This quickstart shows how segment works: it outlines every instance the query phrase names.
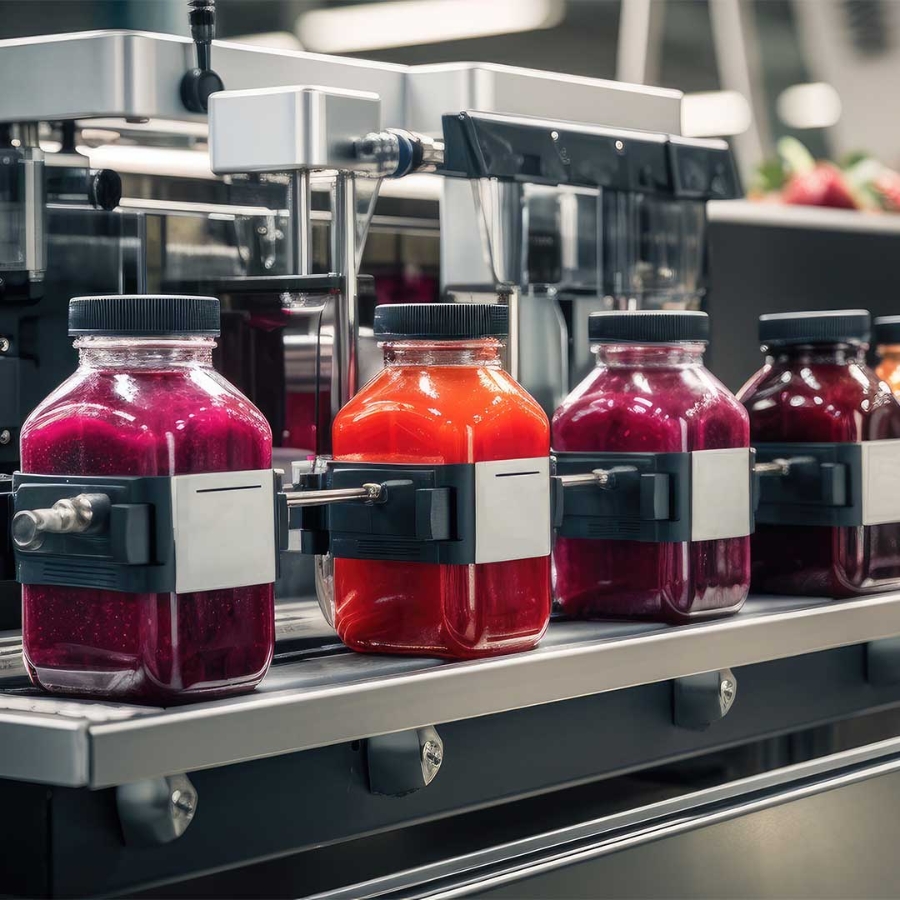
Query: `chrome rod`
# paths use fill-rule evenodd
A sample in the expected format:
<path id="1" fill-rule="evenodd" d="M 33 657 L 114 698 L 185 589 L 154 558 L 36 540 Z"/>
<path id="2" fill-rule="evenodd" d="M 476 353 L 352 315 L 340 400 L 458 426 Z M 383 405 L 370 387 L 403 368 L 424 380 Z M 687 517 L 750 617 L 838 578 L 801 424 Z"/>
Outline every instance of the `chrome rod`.
<path id="1" fill-rule="evenodd" d="M 792 467 L 800 465 L 816 464 L 816 458 L 809 456 L 800 456 L 802 457 L 780 458 L 765 462 L 758 462 L 754 464 L 753 469 L 757 475 L 763 475 L 788 476 L 791 472 Z"/>
<path id="2" fill-rule="evenodd" d="M 611 488 L 615 486 L 615 474 L 608 470 L 598 469 L 588 473 L 558 476 L 560 483 L 564 486 L 571 486 L 589 484 L 595 484 L 601 487 L 607 488 Z"/>
<path id="3" fill-rule="evenodd" d="M 294 274 L 299 275 L 310 274 L 312 270 L 311 249 L 310 182 L 310 174 L 308 170 L 296 170 L 291 173 L 289 197 L 290 222 L 293 252 L 292 265 Z"/>
<path id="4" fill-rule="evenodd" d="M 43 535 L 47 533 L 81 533 L 102 528 L 108 521 L 110 506 L 110 499 L 108 495 L 100 493 L 83 493 L 71 498 L 65 498 L 58 501 L 50 508 L 18 511 L 15 515 L 12 524 L 12 534 L 14 542 L 20 549 L 31 550 L 38 549 L 43 541 Z"/>
<path id="5" fill-rule="evenodd" d="M 337 502 L 352 500 L 360 500 L 371 502 L 379 500 L 383 492 L 382 485 L 373 483 L 367 483 L 358 488 L 351 488 L 285 492 L 288 508 L 324 505 Z"/>
<path id="6" fill-rule="evenodd" d="M 355 176 L 349 173 L 338 173 L 335 178 L 333 197 L 333 212 L 331 236 L 332 269 L 342 276 L 343 284 L 340 296 L 336 298 L 334 313 L 334 336 L 332 354 L 331 394 L 331 408 L 332 420 L 356 392 L 358 381 L 358 328 L 357 315 L 358 293 L 356 261 L 357 223 Z"/>

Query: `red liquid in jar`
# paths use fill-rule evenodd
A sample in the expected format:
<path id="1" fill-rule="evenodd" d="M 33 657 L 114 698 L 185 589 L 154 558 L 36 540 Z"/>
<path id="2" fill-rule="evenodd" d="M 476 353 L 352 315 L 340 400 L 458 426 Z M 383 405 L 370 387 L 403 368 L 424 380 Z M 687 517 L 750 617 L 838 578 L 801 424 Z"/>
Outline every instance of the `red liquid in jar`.
<path id="1" fill-rule="evenodd" d="M 262 585 L 187 594 L 139 594 L 56 586 L 23 586 L 23 639 L 26 661 L 32 680 L 48 690 L 158 703 L 213 697 L 249 690 L 261 680 L 270 662 L 274 643 L 274 586 Z M 271 464 L 271 434 L 267 422 L 251 404 L 212 369 L 193 367 L 154 370 L 118 368 L 81 368 L 34 412 L 22 430 L 22 470 L 34 474 L 153 476 L 270 468 Z"/>
<path id="2" fill-rule="evenodd" d="M 550 556 L 469 566 L 345 559 L 334 559 L 335 626 L 342 640 L 355 650 L 468 658 L 531 649 L 547 628 L 550 610 L 549 575 Z M 337 460 L 450 464 L 547 456 L 549 452 L 549 424 L 542 410 L 507 373 L 496 366 L 430 364 L 426 365 L 389 365 L 343 408 L 333 426 L 334 455 Z"/>
<path id="3" fill-rule="evenodd" d="M 852 442 L 900 438 L 900 406 L 865 363 L 862 352 L 847 348 L 826 347 L 780 355 L 765 366 L 738 394 L 750 415 L 752 442 Z M 754 590 L 773 593 L 842 597 L 895 586 L 900 578 L 900 525 L 893 524 L 844 528 L 817 526 L 779 526 L 758 524 L 752 541 Z"/>
<path id="4" fill-rule="evenodd" d="M 665 347 L 643 348 L 615 352 L 615 366 L 599 365 L 563 403 L 552 420 L 553 451 L 678 452 L 746 447 L 750 444 L 747 417 L 736 400 L 698 361 L 692 365 L 666 365 Z M 559 612 L 575 617 L 602 616 L 645 617 L 679 622 L 696 616 L 730 612 L 739 608 L 747 596 L 750 578 L 750 537 L 688 543 L 652 543 L 558 537 L 554 546 L 554 596 Z"/>

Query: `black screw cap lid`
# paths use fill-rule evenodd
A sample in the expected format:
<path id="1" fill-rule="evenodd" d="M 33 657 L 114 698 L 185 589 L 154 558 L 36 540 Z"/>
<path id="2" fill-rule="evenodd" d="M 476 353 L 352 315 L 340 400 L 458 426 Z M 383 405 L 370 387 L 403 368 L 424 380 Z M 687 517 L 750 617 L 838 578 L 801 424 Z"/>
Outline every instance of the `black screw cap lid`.
<path id="1" fill-rule="evenodd" d="M 87 335 L 102 336 L 151 336 L 200 335 L 217 336 L 220 332 L 220 306 L 218 298 L 201 296 L 157 295 L 109 295 L 76 297 L 69 302 L 69 334 L 73 336 Z"/>
<path id="2" fill-rule="evenodd" d="M 374 335 L 383 340 L 397 339 L 421 340 L 463 340 L 489 337 L 502 338 L 508 336 L 508 306 L 500 304 L 459 302 L 454 303 L 390 304 L 378 306 L 375 310 Z"/>
<path id="3" fill-rule="evenodd" d="M 759 340 L 765 346 L 825 343 L 868 343 L 871 331 L 871 319 L 868 311 L 859 309 L 851 310 L 813 311 L 770 314 L 761 316 L 759 322 Z"/>
<path id="4" fill-rule="evenodd" d="M 598 343 L 658 343 L 707 342 L 709 337 L 709 320 L 706 312 L 679 310 L 641 310 L 637 311 L 604 311 L 591 313 L 589 317 L 588 330 L 590 341 Z"/>
<path id="5" fill-rule="evenodd" d="M 900 316 L 888 316 L 876 318 L 873 323 L 875 340 L 876 344 L 896 344 L 900 343 Z"/>

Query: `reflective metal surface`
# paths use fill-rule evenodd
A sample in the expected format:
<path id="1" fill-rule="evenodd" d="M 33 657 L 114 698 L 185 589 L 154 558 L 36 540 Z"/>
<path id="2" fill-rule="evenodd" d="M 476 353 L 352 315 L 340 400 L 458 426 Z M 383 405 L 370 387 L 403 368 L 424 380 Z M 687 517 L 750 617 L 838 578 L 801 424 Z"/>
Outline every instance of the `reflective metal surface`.
<path id="1" fill-rule="evenodd" d="M 91 721 L 72 720 L 66 743 L 60 744 L 58 701 L 43 696 L 29 699 L 31 712 L 20 710 L 21 699 L 0 693 L 0 739 L 8 750 L 0 759 L 0 776 L 96 787 L 350 741 L 366 737 L 659 682 L 683 676 L 841 647 L 900 634 L 900 593 L 842 602 L 778 598 L 753 598 L 732 618 L 678 627 L 608 622 L 554 622 L 538 650 L 489 660 L 455 663 L 421 658 L 377 657 L 340 651 L 275 665 L 259 689 L 247 696 L 164 711 L 117 706 L 105 717 L 106 704 L 89 704 L 96 714 Z M 305 615 L 325 628 L 317 608 L 309 607 Z M 66 705 L 77 710 L 77 700 Z"/>

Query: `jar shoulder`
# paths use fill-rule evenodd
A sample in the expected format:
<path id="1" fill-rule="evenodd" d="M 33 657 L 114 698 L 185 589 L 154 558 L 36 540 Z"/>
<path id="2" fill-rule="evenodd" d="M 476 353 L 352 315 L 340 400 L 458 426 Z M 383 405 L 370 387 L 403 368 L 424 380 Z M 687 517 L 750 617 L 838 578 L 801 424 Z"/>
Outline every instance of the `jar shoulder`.
<path id="1" fill-rule="evenodd" d="M 363 458 L 381 457 L 407 461 L 438 462 L 464 462 L 545 455 L 549 452 L 549 420 L 541 408 L 508 373 L 498 368 L 476 367 L 398 367 L 385 369 L 373 378 L 338 414 L 333 424 L 333 443 L 335 456 Z"/>
<path id="2" fill-rule="evenodd" d="M 749 412 L 755 440 L 862 440 L 900 437 L 900 407 L 889 387 L 866 365 L 854 363 L 847 365 L 821 365 L 789 366 L 768 364 L 750 380 L 740 394 L 741 401 Z"/>
<path id="3" fill-rule="evenodd" d="M 36 472 L 68 471 L 75 475 L 107 470 L 121 474 L 161 474 L 265 468 L 271 465 L 272 434 L 268 422 L 255 406 L 214 370 L 198 369 L 166 373 L 100 371 L 80 368 L 53 392 L 28 417 L 21 430 L 21 454 L 23 469 Z"/>
<path id="4" fill-rule="evenodd" d="M 500 416 L 521 416 L 534 420 L 536 425 L 549 424 L 546 414 L 532 397 L 504 370 L 497 368 L 432 367 L 426 368 L 398 367 L 383 370 L 358 392 L 341 410 L 335 420 L 335 426 L 342 428 L 350 427 L 354 422 L 381 416 L 396 418 L 425 416 L 443 419 L 451 419 L 477 427 Z"/>
<path id="5" fill-rule="evenodd" d="M 670 452 L 746 445 L 749 438 L 747 413 L 731 392 L 708 370 L 700 366 L 661 368 L 608 368 L 600 366 L 589 374 L 556 411 L 552 425 L 554 447 L 558 449 L 594 449 L 587 445 L 615 443 L 615 449 Z"/>

